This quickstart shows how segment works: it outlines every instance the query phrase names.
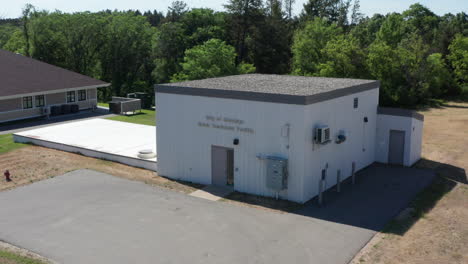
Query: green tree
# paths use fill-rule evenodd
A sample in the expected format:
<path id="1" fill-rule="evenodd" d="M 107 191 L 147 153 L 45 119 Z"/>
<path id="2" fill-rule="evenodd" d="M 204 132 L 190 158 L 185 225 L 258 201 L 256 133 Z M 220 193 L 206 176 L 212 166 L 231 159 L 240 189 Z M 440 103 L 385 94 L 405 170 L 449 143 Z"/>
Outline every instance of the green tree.
<path id="1" fill-rule="evenodd" d="M 381 80 L 381 103 L 384 105 L 392 105 L 410 107 L 427 102 L 431 95 L 426 73 L 429 48 L 418 34 L 413 34 L 403 39 L 396 48 L 383 41 L 377 40 L 370 46 L 367 61 L 368 68 L 371 74 L 372 78 Z"/>
<path id="2" fill-rule="evenodd" d="M 351 36 L 341 35 L 336 38 L 329 41 L 321 52 L 323 54 L 325 62 L 318 65 L 318 71 L 320 76 L 329 77 L 352 78 L 362 78 L 366 76 L 365 61 L 365 54 L 359 46 L 357 39 Z"/>
<path id="3" fill-rule="evenodd" d="M 265 20 L 260 25 L 256 30 L 251 39 L 253 61 L 259 73 L 267 73 L 284 74 L 290 71 L 290 56 L 291 58 L 290 44 L 292 40 L 292 34 L 287 20 L 282 10 L 281 1 L 277 0 L 270 0 L 269 3 Z"/>
<path id="4" fill-rule="evenodd" d="M 222 39 L 226 39 L 225 28 L 225 14 L 220 12 L 215 12 L 211 9 L 203 8 L 196 8 L 192 9 L 183 15 L 180 22 L 183 26 L 184 30 L 184 35 L 186 35 L 188 39 L 187 48 L 190 48 L 196 45 L 202 44 L 208 40 L 213 38 Z"/>
<path id="5" fill-rule="evenodd" d="M 245 66 L 241 67 L 236 67 L 235 61 L 236 57 L 235 50 L 233 47 L 218 39 L 211 39 L 203 44 L 187 50 L 182 65 L 182 71 L 172 77 L 171 81 L 173 82 L 187 80 L 193 80 L 238 74 L 240 71 L 245 70 Z"/>
<path id="6" fill-rule="evenodd" d="M 102 31 L 105 27 L 105 20 L 102 16 L 88 12 L 82 12 L 84 13 L 64 14 L 63 17 L 63 32 L 66 49 L 66 56 L 65 60 L 68 68 L 74 71 L 87 75 L 98 75 L 96 65 L 97 67 L 98 57 L 100 52 L 105 43 L 105 32 Z"/>
<path id="7" fill-rule="evenodd" d="M 149 76 L 151 76 L 151 71 L 147 69 L 151 63 L 151 39 L 153 32 L 145 17 L 141 16 L 136 16 L 129 12 L 115 12 L 106 18 L 106 23 L 104 29 L 104 44 L 100 53 L 100 64 L 102 79 L 112 82 L 113 95 L 122 96 L 129 92 L 134 92 L 136 87 L 133 86 L 138 84 L 138 88 L 142 87 L 140 80 L 146 82 L 147 91 L 151 91 L 151 84 L 153 83 Z"/>
<path id="8" fill-rule="evenodd" d="M 228 12 L 227 21 L 228 25 L 227 29 L 229 37 L 229 41 L 235 48 L 238 55 L 236 62 L 238 64 L 245 60 L 252 61 L 251 57 L 249 58 L 252 45 L 247 45 L 250 41 L 256 29 L 258 29 L 260 24 L 265 18 L 265 12 L 262 0 L 229 0 L 228 4 L 224 6 Z"/>
<path id="9" fill-rule="evenodd" d="M 386 43 L 382 41 L 376 41 L 370 45 L 366 63 L 372 77 L 373 78 L 381 81 L 380 94 L 380 104 L 388 106 L 393 106 L 397 104 L 404 86 L 404 76 L 401 67 L 400 57 L 397 50 L 396 50 Z"/>
<path id="10" fill-rule="evenodd" d="M 417 32 L 422 38 L 424 42 L 428 44 L 432 44 L 434 39 L 434 34 L 438 26 L 439 22 L 439 17 L 430 10 L 424 6 L 418 3 L 411 5 L 408 10 L 405 10 L 402 15 L 408 27 L 411 32 Z"/>
<path id="11" fill-rule="evenodd" d="M 385 18 L 385 17 L 379 14 L 375 14 L 372 18 L 365 18 L 361 19 L 359 24 L 356 25 L 351 29 L 350 34 L 354 36 L 359 42 L 361 47 L 367 48 L 376 38 L 376 34 L 380 29 Z"/>
<path id="12" fill-rule="evenodd" d="M 37 11 L 34 17 L 29 18 L 27 30 L 29 33 L 25 34 L 26 50 L 26 54 L 27 54 L 36 59 L 64 68 L 71 68 L 67 64 L 67 56 L 68 48 L 66 44 L 66 39 L 64 33 L 67 29 L 64 26 L 66 22 L 65 15 L 59 11 L 51 13 L 44 11 L 38 13 Z"/>
<path id="13" fill-rule="evenodd" d="M 26 43 L 22 31 L 15 31 L 8 40 L 3 47 L 3 49 L 16 53 L 23 54 L 24 56 L 26 49 Z"/>
<path id="14" fill-rule="evenodd" d="M 448 69 L 445 61 L 441 53 L 433 53 L 427 57 L 426 61 L 425 78 L 428 84 L 431 97 L 438 98 L 444 95 L 457 95 L 459 92 L 458 85 L 454 81 L 452 75 Z"/>
<path id="15" fill-rule="evenodd" d="M 5 45 L 15 32 L 21 32 L 21 29 L 18 27 L 8 23 L 6 24 L 0 25 L 0 48 L 1 48 Z"/>
<path id="16" fill-rule="evenodd" d="M 407 29 L 403 16 L 397 13 L 392 13 L 386 17 L 381 26 L 379 30 L 376 34 L 376 38 L 378 41 L 382 41 L 393 47 L 396 47 L 406 35 Z"/>
<path id="17" fill-rule="evenodd" d="M 304 4 L 302 13 L 301 14 L 301 19 L 304 21 L 313 20 L 316 18 L 322 18 L 333 23 L 336 23 L 341 26 L 344 26 L 348 24 L 348 16 L 349 10 L 351 6 L 351 0 L 310 0 Z"/>
<path id="18" fill-rule="evenodd" d="M 294 36 L 292 47 L 293 59 L 292 57 L 293 74 L 302 75 L 318 75 L 318 65 L 323 62 L 323 55 L 322 51 L 329 41 L 341 34 L 342 30 L 335 25 L 337 24 L 329 24 L 325 19 L 317 18 L 312 21 L 307 22 L 304 28 L 297 30 Z"/>
<path id="19" fill-rule="evenodd" d="M 458 34 L 451 43 L 449 47 L 449 54 L 448 58 L 453 69 L 454 75 L 458 83 L 463 87 L 467 87 L 468 75 L 468 37 Z"/>
<path id="20" fill-rule="evenodd" d="M 22 11 L 22 19 L 23 31 L 25 42 L 25 55 L 29 57 L 30 55 L 30 35 L 29 22 L 31 18 L 37 15 L 37 13 L 34 6 L 30 4 L 26 4 Z"/>
<path id="21" fill-rule="evenodd" d="M 181 70 L 180 63 L 182 61 L 188 40 L 186 35 L 184 33 L 184 29 L 182 24 L 169 22 L 162 25 L 157 31 L 153 38 L 152 44 L 152 48 L 155 59 L 154 63 L 155 67 L 152 74 L 156 83 L 164 83 L 170 81 L 172 76 Z"/>
<path id="22" fill-rule="evenodd" d="M 446 14 L 440 18 L 440 22 L 436 30 L 435 36 L 434 45 L 437 51 L 441 53 L 445 56 L 449 53 L 448 48 L 454 38 L 458 33 L 464 36 L 468 36 L 468 14 L 462 12 L 455 15 L 451 14 Z"/>
<path id="23" fill-rule="evenodd" d="M 364 19 L 364 15 L 360 12 L 360 2 L 359 0 L 355 0 L 353 5 L 351 15 L 351 19 L 350 24 L 353 25 L 357 25 Z"/>
<path id="24" fill-rule="evenodd" d="M 168 11 L 166 17 L 167 21 L 172 22 L 178 22 L 183 15 L 187 12 L 187 4 L 183 1 L 175 1 L 173 2 L 172 3 L 170 7 L 169 5 Z"/>
<path id="25" fill-rule="evenodd" d="M 403 70 L 403 75 L 405 78 L 405 89 L 400 96 L 399 103 L 405 106 L 412 106 L 425 103 L 431 96 L 428 83 L 425 75 L 426 65 L 426 61 L 429 51 L 429 46 L 425 44 L 421 36 L 415 33 L 403 39 L 398 48 L 401 64 L 400 66 Z"/>
<path id="26" fill-rule="evenodd" d="M 155 10 L 151 11 L 147 11 L 143 13 L 143 17 L 144 15 L 148 20 L 151 26 L 155 27 L 160 25 L 165 18 L 165 17 L 162 12 L 156 11 L 158 10 Z"/>
<path id="27" fill-rule="evenodd" d="M 53 13 L 44 13 L 29 20 L 29 31 L 32 57 L 37 58 L 49 63 L 56 65 L 84 74 L 94 76 L 98 71 L 97 67 L 98 55 L 104 44 L 104 40 L 105 32 L 103 32 L 105 22 L 102 15 L 94 14 L 89 12 L 68 14 L 57 11 Z"/>
<path id="28" fill-rule="evenodd" d="M 291 20 L 293 17 L 293 6 L 296 1 L 297 0 L 284 0 L 284 9 L 287 16 L 287 19 Z"/>

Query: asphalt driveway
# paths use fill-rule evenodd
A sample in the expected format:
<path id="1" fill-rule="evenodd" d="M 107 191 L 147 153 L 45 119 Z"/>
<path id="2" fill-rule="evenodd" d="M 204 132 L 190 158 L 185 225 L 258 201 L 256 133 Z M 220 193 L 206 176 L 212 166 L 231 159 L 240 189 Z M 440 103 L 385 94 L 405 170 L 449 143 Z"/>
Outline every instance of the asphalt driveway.
<path id="1" fill-rule="evenodd" d="M 374 229 L 348 223 L 342 219 L 326 218 L 336 215 L 336 207 L 340 200 L 347 200 L 346 192 L 334 198 L 329 195 L 330 211 L 326 212 L 326 207 L 319 208 L 312 204 L 297 214 L 282 214 L 217 202 L 209 201 L 88 170 L 80 170 L 58 177 L 0 193 L 0 240 L 28 249 L 60 263 L 237 263 L 347 263 L 375 233 Z M 432 175 L 421 173 L 416 179 L 429 182 Z M 409 201 L 396 200 L 400 208 Z M 373 217 L 372 208 L 368 209 L 367 217 Z M 422 186 L 410 190 L 413 196 Z"/>

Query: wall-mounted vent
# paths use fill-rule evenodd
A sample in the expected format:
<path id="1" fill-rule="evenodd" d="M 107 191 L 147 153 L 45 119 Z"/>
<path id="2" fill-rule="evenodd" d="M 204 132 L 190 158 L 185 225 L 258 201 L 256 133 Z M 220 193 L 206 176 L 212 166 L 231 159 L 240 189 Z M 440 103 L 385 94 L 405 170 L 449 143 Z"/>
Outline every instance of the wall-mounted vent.
<path id="1" fill-rule="evenodd" d="M 327 126 L 320 126 L 315 129 L 315 133 L 314 138 L 315 142 L 319 144 L 325 144 L 329 142 L 330 140 L 330 128 Z"/>

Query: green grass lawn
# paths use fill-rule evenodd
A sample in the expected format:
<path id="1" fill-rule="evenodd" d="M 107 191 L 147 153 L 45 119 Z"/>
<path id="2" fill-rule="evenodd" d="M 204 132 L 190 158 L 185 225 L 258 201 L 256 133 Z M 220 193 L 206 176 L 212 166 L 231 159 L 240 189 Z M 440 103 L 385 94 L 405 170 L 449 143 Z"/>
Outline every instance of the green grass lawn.
<path id="1" fill-rule="evenodd" d="M 106 118 L 108 119 L 118 121 L 126 122 L 145 125 L 156 126 L 156 112 L 153 110 L 141 110 L 141 112 L 142 113 L 138 112 L 134 115 L 130 115 L 124 116 L 126 115 L 120 115 L 113 117 Z"/>
<path id="2" fill-rule="evenodd" d="M 5 135 L 0 135 L 0 154 L 1 154 L 17 149 L 22 147 L 27 146 L 27 144 L 17 143 L 14 142 L 12 134 L 7 134 Z"/>
<path id="3" fill-rule="evenodd" d="M 109 108 L 109 104 L 107 103 L 100 102 L 99 101 L 98 106 Z"/>
<path id="4" fill-rule="evenodd" d="M 0 251 L 0 263 L 17 264 L 45 264 L 44 262 L 25 257 L 9 252 L 1 250 Z"/>
<path id="5" fill-rule="evenodd" d="M 140 113 L 139 111 L 134 115 L 120 115 L 113 117 L 106 118 L 106 119 L 125 122 L 139 124 L 154 126 L 156 125 L 156 114 L 155 110 L 152 110 L 142 109 Z M 101 103 L 103 102 L 97 104 L 100 106 L 109 108 L 109 103 Z"/>

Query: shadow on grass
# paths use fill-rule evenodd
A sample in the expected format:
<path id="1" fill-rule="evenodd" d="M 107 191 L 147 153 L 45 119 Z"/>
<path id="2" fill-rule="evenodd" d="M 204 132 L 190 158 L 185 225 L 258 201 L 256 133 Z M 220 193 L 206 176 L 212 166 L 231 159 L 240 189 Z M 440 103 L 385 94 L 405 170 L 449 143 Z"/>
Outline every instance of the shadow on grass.
<path id="1" fill-rule="evenodd" d="M 464 109 L 468 109 L 468 106 L 458 105 L 444 103 L 444 104 L 441 105 L 441 106 L 449 108 L 457 108 Z"/>
<path id="2" fill-rule="evenodd" d="M 424 112 L 433 109 L 454 108 L 468 109 L 468 106 L 459 105 L 453 104 L 456 103 L 468 103 L 468 97 L 467 99 L 461 98 L 447 98 L 443 99 L 431 99 L 423 105 L 419 105 L 414 108 L 414 110 Z"/>
<path id="3" fill-rule="evenodd" d="M 419 219 L 425 217 L 426 214 L 432 210 L 439 200 L 443 198 L 448 193 L 459 183 L 463 184 L 467 184 L 467 176 L 464 169 L 451 165 L 425 159 L 421 159 L 414 167 L 418 168 L 431 169 L 435 170 L 436 176 L 432 183 L 426 188 L 417 194 L 414 200 L 409 204 L 407 214 L 402 216 L 401 218 L 397 217 L 388 223 L 383 230 L 384 233 L 391 233 L 401 235 L 405 234 Z"/>
<path id="4" fill-rule="evenodd" d="M 457 182 L 466 183 L 466 175 L 463 169 L 449 165 L 427 160 L 422 160 L 413 168 L 398 167 L 381 164 L 374 164 L 358 172 L 356 176 L 356 181 L 353 185 L 350 177 L 342 182 L 340 194 L 336 190 L 336 186 L 329 188 L 323 195 L 324 202 L 322 206 L 318 205 L 317 197 L 313 198 L 304 204 L 236 192 L 226 197 L 225 200 L 237 201 L 251 205 L 284 212 L 297 214 L 303 216 L 378 231 L 382 230 L 389 233 L 404 234 L 417 220 L 434 207 L 438 200 L 453 189 Z M 408 217 L 400 219 L 399 214 L 407 207 L 414 208 Z"/>

